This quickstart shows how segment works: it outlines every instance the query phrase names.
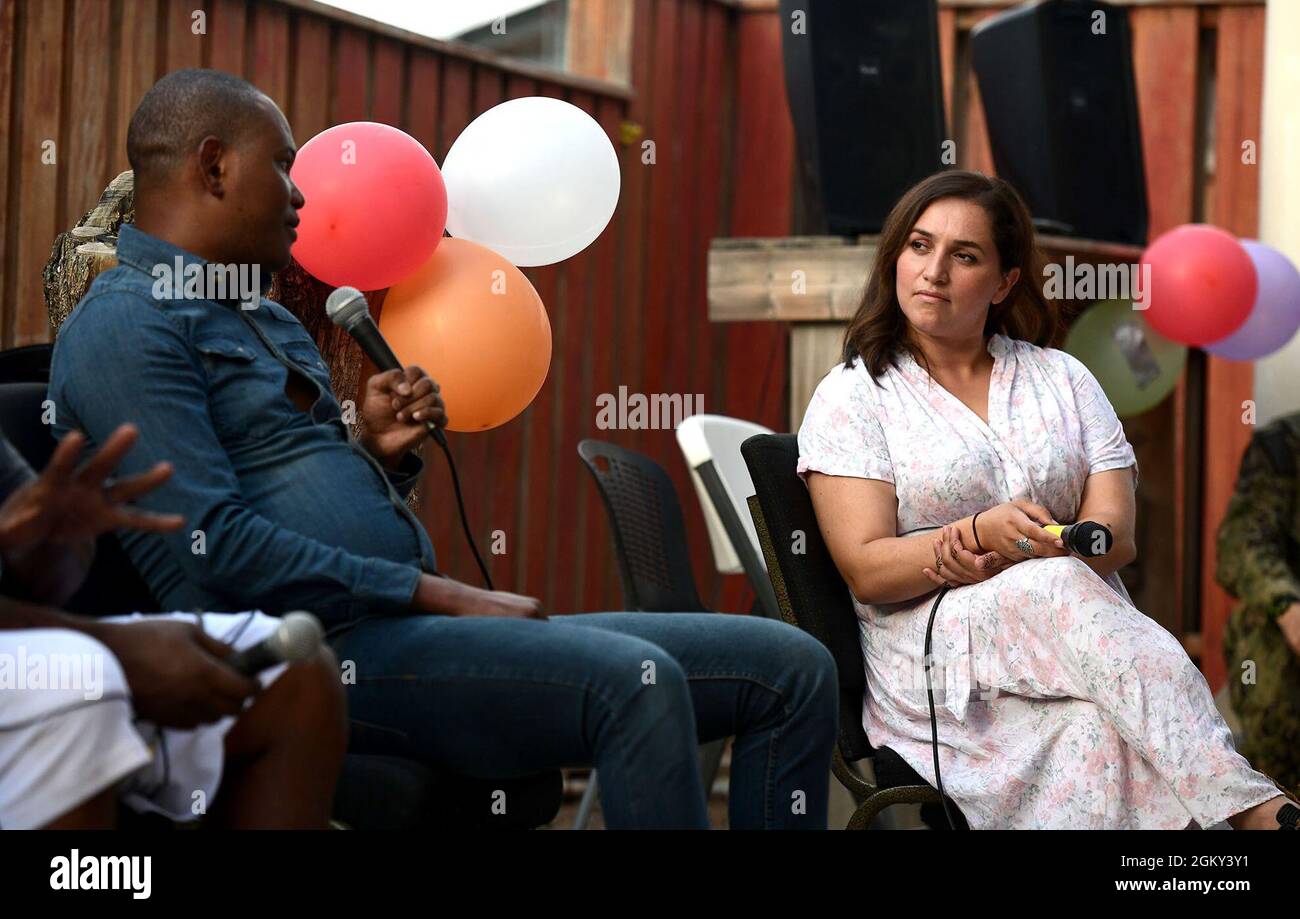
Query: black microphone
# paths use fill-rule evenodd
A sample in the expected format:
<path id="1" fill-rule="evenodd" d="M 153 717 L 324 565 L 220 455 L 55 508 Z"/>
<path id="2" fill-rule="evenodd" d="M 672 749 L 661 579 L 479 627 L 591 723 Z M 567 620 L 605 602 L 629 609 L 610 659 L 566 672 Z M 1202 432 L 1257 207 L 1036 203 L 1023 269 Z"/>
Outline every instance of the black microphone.
<path id="1" fill-rule="evenodd" d="M 252 676 L 270 667 L 283 663 L 292 663 L 307 659 L 318 651 L 323 635 L 321 624 L 313 614 L 302 611 L 296 611 L 285 614 L 275 632 L 260 642 L 242 651 L 237 651 L 226 657 L 226 663 L 246 676 Z"/>
<path id="2" fill-rule="evenodd" d="M 356 288 L 345 286 L 337 288 L 328 295 L 325 308 L 327 315 L 334 324 L 341 328 L 355 339 L 367 356 L 381 373 L 402 368 L 402 364 L 388 344 L 372 318 L 364 295 Z M 446 446 L 445 433 L 431 420 L 426 420 L 425 425 L 431 436 L 442 446 Z"/>
<path id="3" fill-rule="evenodd" d="M 1098 557 L 1107 554 L 1113 545 L 1113 534 L 1105 525 L 1090 521 L 1081 521 L 1067 526 L 1055 525 L 1046 526 L 1043 528 L 1059 537 L 1070 550 L 1081 556 Z"/>

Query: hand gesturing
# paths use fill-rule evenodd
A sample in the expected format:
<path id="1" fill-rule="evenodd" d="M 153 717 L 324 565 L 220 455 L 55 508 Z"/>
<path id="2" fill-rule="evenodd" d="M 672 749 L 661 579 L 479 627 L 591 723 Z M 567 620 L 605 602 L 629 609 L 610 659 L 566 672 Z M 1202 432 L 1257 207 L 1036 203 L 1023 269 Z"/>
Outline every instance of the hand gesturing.
<path id="1" fill-rule="evenodd" d="M 138 429 L 128 424 L 118 427 L 97 453 L 78 467 L 78 462 L 85 445 L 85 436 L 75 430 L 62 437 L 44 471 L 17 489 L 0 506 L 0 550 L 19 550 L 42 544 L 74 544 L 115 528 L 164 533 L 179 528 L 184 522 L 182 515 L 149 513 L 130 507 L 129 502 L 157 488 L 173 474 L 171 464 L 159 463 L 146 472 L 109 483 L 108 476 L 138 440 Z"/>

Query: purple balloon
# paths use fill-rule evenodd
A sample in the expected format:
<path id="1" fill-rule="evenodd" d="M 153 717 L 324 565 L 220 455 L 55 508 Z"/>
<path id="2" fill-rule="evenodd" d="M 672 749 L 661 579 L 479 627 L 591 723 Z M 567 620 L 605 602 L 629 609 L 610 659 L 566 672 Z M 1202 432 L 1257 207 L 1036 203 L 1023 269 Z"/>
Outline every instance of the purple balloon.
<path id="1" fill-rule="evenodd" d="M 1274 248 L 1256 240 L 1241 240 L 1254 265 L 1258 279 L 1257 296 L 1246 322 L 1230 336 L 1203 346 L 1204 351 L 1223 358 L 1241 361 L 1258 359 L 1283 348 L 1300 327 L 1300 273 L 1285 255 Z"/>

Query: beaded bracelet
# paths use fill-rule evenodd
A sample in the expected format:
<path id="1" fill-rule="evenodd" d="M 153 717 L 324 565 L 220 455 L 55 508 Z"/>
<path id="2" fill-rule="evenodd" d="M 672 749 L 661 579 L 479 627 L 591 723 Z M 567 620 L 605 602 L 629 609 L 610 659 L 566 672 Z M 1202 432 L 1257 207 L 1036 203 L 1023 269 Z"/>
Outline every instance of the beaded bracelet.
<path id="1" fill-rule="evenodd" d="M 976 526 L 976 522 L 979 515 L 982 511 L 976 513 L 972 519 L 972 528 L 978 550 L 981 554 L 985 554 L 986 550 L 983 549 L 979 538 Z"/>

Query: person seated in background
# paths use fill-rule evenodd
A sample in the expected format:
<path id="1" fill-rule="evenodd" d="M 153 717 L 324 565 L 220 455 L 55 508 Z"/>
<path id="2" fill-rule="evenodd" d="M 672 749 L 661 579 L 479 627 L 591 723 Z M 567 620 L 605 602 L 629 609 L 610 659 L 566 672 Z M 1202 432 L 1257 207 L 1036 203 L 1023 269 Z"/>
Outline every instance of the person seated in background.
<path id="1" fill-rule="evenodd" d="M 418 367 L 372 375 L 359 398 L 364 436 L 351 437 L 314 339 L 287 309 L 263 297 L 254 303 L 155 294 L 156 267 L 228 265 L 264 276 L 287 266 L 303 197 L 289 176 L 296 149 L 290 128 L 273 101 L 242 79 L 209 69 L 168 73 L 146 94 L 129 122 L 128 154 L 135 176 L 135 224 L 120 228 L 117 267 L 101 274 L 63 325 L 54 348 L 50 390 L 61 430 L 81 429 L 97 444 L 123 420 L 136 422 L 146 436 L 124 468 L 138 471 L 165 453 L 176 474 L 140 502 L 146 507 L 175 508 L 191 521 L 188 532 L 128 534 L 123 545 L 158 599 L 171 607 L 310 609 L 326 621 L 336 654 L 352 666 L 348 689 L 356 749 L 407 756 L 466 776 L 507 779 L 580 764 L 598 767 L 604 815 L 609 827 L 708 827 L 698 757 L 698 743 L 734 735 L 729 814 L 735 828 L 826 828 L 830 757 L 836 730 L 836 678 L 831 654 L 811 636 L 772 620 L 710 614 L 588 613 L 543 621 L 537 599 L 475 588 L 438 574 L 429 537 L 403 500 L 420 475 L 427 420 L 446 425 L 438 386 Z"/>
<path id="2" fill-rule="evenodd" d="M 1201 673 L 1175 637 L 1133 605 L 1117 571 L 1135 558 L 1137 460 L 1102 386 L 1081 361 L 1051 346 L 1060 328 L 1056 305 L 1042 294 L 1043 274 L 1031 217 L 1020 195 L 1003 179 L 952 169 L 932 175 L 905 193 L 887 217 L 861 305 L 846 330 L 843 359 L 817 386 L 799 432 L 799 472 L 805 476 L 821 530 L 838 569 L 855 596 L 867 675 L 862 724 L 872 745 L 891 747 L 932 784 L 938 779 L 973 828 L 1207 828 L 1225 821 L 1235 828 L 1296 829 L 1300 808 L 1238 752 Z M 1077 555 L 1045 526 L 1089 520 L 1109 528 L 1114 542 L 1104 554 Z M 943 702 L 932 709 L 920 670 L 929 644 L 944 675 Z"/>
<path id="3" fill-rule="evenodd" d="M 1254 433 L 1242 459 L 1235 490 L 1217 534 L 1217 582 L 1241 602 L 1232 612 L 1224 632 L 1224 652 L 1231 703 L 1243 727 L 1242 753 L 1291 789 L 1300 789 L 1300 503 L 1297 499 L 1297 457 L 1300 453 L 1300 412 L 1277 419 Z"/>
<path id="4" fill-rule="evenodd" d="M 139 436 L 134 427 L 122 426 L 107 436 L 100 451 L 78 467 L 85 440 L 78 432 L 65 435 L 38 477 L 4 436 L 0 435 L 0 668 L 10 676 L 0 681 L 0 828 L 108 828 L 115 825 L 119 795 L 128 807 L 185 822 L 206 813 L 209 825 L 233 828 L 326 828 L 346 740 L 344 701 L 333 656 L 324 648 L 313 660 L 266 670 L 255 680 L 230 667 L 222 658 L 263 640 L 278 622 L 260 613 L 142 615 L 93 619 L 58 611 L 84 579 L 94 555 L 96 535 L 115 529 L 154 533 L 175 532 L 184 522 L 179 515 L 139 511 L 128 504 L 156 490 L 172 474 L 165 462 L 111 483 L 106 480 Z"/>

